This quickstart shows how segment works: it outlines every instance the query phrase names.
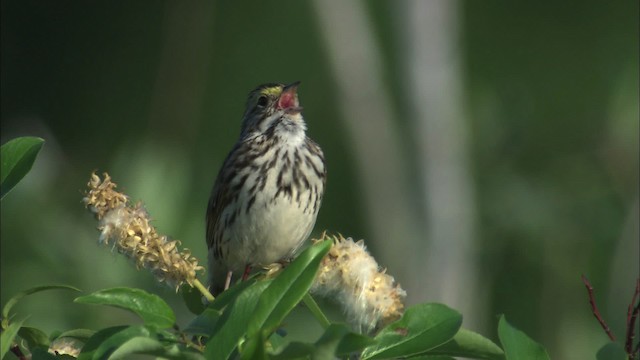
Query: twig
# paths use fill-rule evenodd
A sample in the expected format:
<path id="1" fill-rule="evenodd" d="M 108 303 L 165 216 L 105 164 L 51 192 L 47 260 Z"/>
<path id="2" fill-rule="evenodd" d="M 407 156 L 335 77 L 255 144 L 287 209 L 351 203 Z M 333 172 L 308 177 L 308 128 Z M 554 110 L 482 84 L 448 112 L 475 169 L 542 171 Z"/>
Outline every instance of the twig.
<path id="1" fill-rule="evenodd" d="M 631 302 L 628 307 L 627 320 L 626 338 L 625 345 L 625 350 L 629 356 L 629 359 L 633 360 L 636 359 L 636 355 L 638 354 L 638 347 L 637 345 L 634 351 L 633 344 L 633 340 L 635 336 L 635 323 L 639 313 L 640 313 L 640 302 L 636 303 L 637 300 L 640 293 L 640 279 L 637 279 L 634 294 Z"/>
<path id="2" fill-rule="evenodd" d="M 202 295 L 206 298 L 209 303 L 213 302 L 215 299 L 214 297 L 204 285 L 196 278 L 193 282 L 194 287 L 200 291 Z"/>
<path id="3" fill-rule="evenodd" d="M 325 330 L 330 326 L 330 322 L 326 316 L 319 307 L 318 305 L 308 292 L 303 296 L 303 301 L 312 314 L 321 325 Z"/>
<path id="4" fill-rule="evenodd" d="M 611 331 L 611 330 L 602 317 L 599 311 L 595 302 L 594 294 L 594 290 L 592 286 L 585 276 L 583 274 L 581 277 L 584 284 L 588 292 L 589 301 L 593 314 L 596 318 L 610 339 L 611 341 L 615 341 L 615 337 Z"/>

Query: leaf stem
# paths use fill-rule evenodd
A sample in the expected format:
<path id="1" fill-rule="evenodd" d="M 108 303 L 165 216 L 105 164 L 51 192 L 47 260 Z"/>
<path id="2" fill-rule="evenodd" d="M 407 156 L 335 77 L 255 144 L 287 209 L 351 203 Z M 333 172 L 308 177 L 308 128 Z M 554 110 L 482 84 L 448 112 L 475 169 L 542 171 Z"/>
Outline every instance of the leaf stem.
<path id="1" fill-rule="evenodd" d="M 303 296 L 303 301 L 307 307 L 311 312 L 324 329 L 326 329 L 330 326 L 330 322 L 326 316 L 319 307 L 315 300 L 311 296 L 308 292 Z"/>
<path id="2" fill-rule="evenodd" d="M 197 279 L 196 278 L 193 282 L 194 287 L 200 291 L 202 295 L 206 298 L 209 303 L 213 302 L 215 299 L 214 297 L 204 285 Z"/>

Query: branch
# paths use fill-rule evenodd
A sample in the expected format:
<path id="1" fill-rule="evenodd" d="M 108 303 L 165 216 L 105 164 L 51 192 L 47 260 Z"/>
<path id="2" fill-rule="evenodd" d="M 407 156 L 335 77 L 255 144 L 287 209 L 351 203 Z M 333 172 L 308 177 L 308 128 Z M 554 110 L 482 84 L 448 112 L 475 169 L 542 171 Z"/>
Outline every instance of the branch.
<path id="1" fill-rule="evenodd" d="M 615 341 L 615 337 L 611 331 L 611 330 L 602 317 L 595 302 L 594 294 L 594 290 L 592 286 L 586 277 L 583 274 L 581 277 L 584 284 L 588 292 L 589 301 L 593 314 L 596 318 L 610 339 L 611 341 Z"/>
<path id="2" fill-rule="evenodd" d="M 640 293 L 640 279 L 637 279 L 634 294 L 631 302 L 628 307 L 627 320 L 626 338 L 625 345 L 625 350 L 629 356 L 629 359 L 634 360 L 638 352 L 638 347 L 637 345 L 634 351 L 633 346 L 633 340 L 635 336 L 635 323 L 640 312 L 640 301 L 636 302 Z"/>

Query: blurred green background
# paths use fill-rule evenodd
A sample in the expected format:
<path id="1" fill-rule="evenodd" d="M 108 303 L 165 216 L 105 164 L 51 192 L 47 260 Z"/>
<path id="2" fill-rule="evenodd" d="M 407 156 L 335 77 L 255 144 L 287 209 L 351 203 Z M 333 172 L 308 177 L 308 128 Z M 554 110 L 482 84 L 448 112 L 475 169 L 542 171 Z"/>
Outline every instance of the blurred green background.
<path id="1" fill-rule="evenodd" d="M 97 243 L 96 223 L 80 202 L 91 171 L 107 171 L 133 200 L 143 200 L 161 232 L 180 239 L 205 263 L 204 216 L 208 196 L 219 167 L 238 135 L 246 94 L 259 83 L 303 81 L 299 92 L 310 134 L 324 149 L 329 169 L 328 189 L 313 235 L 325 229 L 365 240 L 375 257 L 407 290 L 409 304 L 440 300 L 464 312 L 465 325 L 496 340 L 497 315 L 504 312 L 512 323 L 546 346 L 554 359 L 591 358 L 607 340 L 591 313 L 580 277 L 583 273 L 592 281 L 601 310 L 618 337 L 623 337 L 626 309 L 638 271 L 638 137 L 638 1 L 509 2 L 505 1 L 342 1 L 157 2 L 59 2 L 1 0 L 1 142 L 23 135 L 41 136 L 47 141 L 31 172 L 1 203 L 1 303 L 19 290 L 48 283 L 67 283 L 88 292 L 112 286 L 133 286 L 152 291 L 171 301 L 183 327 L 191 318 L 177 295 Z M 73 293 L 51 292 L 30 297 L 15 310 L 31 315 L 27 324 L 50 330 L 103 327 L 136 320 L 119 311 L 72 304 Z M 312 338 L 314 333 L 292 318 L 291 327 Z"/>

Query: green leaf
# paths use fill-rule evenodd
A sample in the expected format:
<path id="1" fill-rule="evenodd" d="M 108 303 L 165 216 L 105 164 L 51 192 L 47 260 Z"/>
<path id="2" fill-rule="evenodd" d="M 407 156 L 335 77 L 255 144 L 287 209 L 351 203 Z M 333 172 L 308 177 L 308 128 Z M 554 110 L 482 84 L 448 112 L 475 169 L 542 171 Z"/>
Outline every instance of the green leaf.
<path id="1" fill-rule="evenodd" d="M 151 328 L 141 325 L 134 326 L 120 326 L 107 328 L 99 331 L 90 338 L 84 346 L 78 358 L 79 360 L 100 359 L 108 359 L 118 348 L 131 339 L 135 337 L 139 337 L 154 338 L 155 332 Z"/>
<path id="2" fill-rule="evenodd" d="M 257 281 L 240 293 L 233 302 L 226 307 L 222 315 L 217 321 L 209 341 L 207 342 L 204 354 L 207 359 L 226 359 L 230 356 L 242 337 L 246 334 L 248 321 L 259 300 L 260 296 L 269 285 L 272 280 L 265 280 L 261 281 Z"/>
<path id="3" fill-rule="evenodd" d="M 118 346 L 109 356 L 109 359 L 123 359 L 132 354 L 148 354 L 155 355 L 164 353 L 164 346 L 160 341 L 146 336 L 134 336 Z"/>
<path id="4" fill-rule="evenodd" d="M 50 360 L 71 359 L 75 359 L 69 355 L 54 355 L 48 352 L 48 350 L 44 348 L 36 348 L 31 352 L 32 356 L 32 360 Z"/>
<path id="5" fill-rule="evenodd" d="M 78 297 L 74 301 L 78 303 L 97 305 L 107 305 L 131 311 L 141 317 L 146 325 L 161 328 L 168 328 L 174 326 L 176 318 L 173 311 L 166 302 L 156 295 L 152 294 L 140 289 L 126 288 L 112 288 L 98 291 L 89 295 Z"/>
<path id="6" fill-rule="evenodd" d="M 269 356 L 273 360 L 280 360 L 303 359 L 308 359 L 315 350 L 315 346 L 314 344 L 298 342 L 291 342 L 280 352 L 278 354 Z"/>
<path id="7" fill-rule="evenodd" d="M 331 324 L 315 344 L 315 349 L 313 353 L 313 358 L 325 358 L 332 359 L 336 357 L 350 354 L 354 352 L 358 352 L 376 341 L 372 338 L 351 332 L 347 326 L 342 324 Z"/>
<path id="8" fill-rule="evenodd" d="M 599 350 L 596 355 L 596 360 L 627 360 L 628 356 L 622 345 L 618 343 L 614 342 L 610 342 L 605 345 L 601 348 Z"/>
<path id="9" fill-rule="evenodd" d="M 477 333 L 461 328 L 456 334 L 453 339 L 438 347 L 427 352 L 427 354 L 436 355 L 443 355 L 472 358 L 477 359 L 500 360 L 505 358 L 504 353 L 501 348 L 490 340 Z"/>
<path id="10" fill-rule="evenodd" d="M 366 348 L 362 355 L 362 359 L 371 359 L 388 358 L 417 355 L 443 344 L 454 337 L 460 327 L 462 320 L 461 314 L 445 305 L 434 303 L 418 304 L 407 309 L 402 318 L 382 329 L 375 339 L 377 343 Z"/>
<path id="11" fill-rule="evenodd" d="M 3 318 L 9 318 L 9 313 L 13 306 L 24 297 L 38 292 L 49 290 L 60 289 L 71 290 L 75 291 L 80 292 L 80 290 L 74 287 L 66 285 L 49 285 L 45 286 L 41 286 L 35 287 L 22 291 L 18 293 L 8 300 L 3 308 L 2 313 Z"/>
<path id="12" fill-rule="evenodd" d="M 255 276 L 243 281 L 236 284 L 223 292 L 207 307 L 218 310 L 222 310 L 228 305 L 234 301 L 243 291 L 254 284 L 257 280 Z"/>
<path id="13" fill-rule="evenodd" d="M 498 335 L 503 346 L 506 357 L 507 360 L 549 360 L 549 357 L 546 351 L 542 346 L 531 339 L 523 332 L 511 326 L 503 315 L 501 315 L 498 328 Z"/>
<path id="14" fill-rule="evenodd" d="M 284 348 L 284 347 L 288 342 L 283 335 L 282 335 L 277 332 L 273 332 L 269 338 L 268 339 L 268 344 L 267 349 L 271 355 L 272 354 L 275 353 L 279 351 Z"/>
<path id="15" fill-rule="evenodd" d="M 29 349 L 33 349 L 38 346 L 47 348 L 50 343 L 49 339 L 46 333 L 41 330 L 37 328 L 22 326 L 18 332 L 19 337 L 26 341 Z"/>
<path id="16" fill-rule="evenodd" d="M 190 334 L 197 335 L 210 336 L 214 332 L 216 324 L 221 315 L 221 312 L 212 308 L 206 308 L 201 314 L 196 317 L 187 325 L 183 331 Z"/>
<path id="17" fill-rule="evenodd" d="M 21 137 L 9 141 L 0 147 L 0 160 L 1 164 L 0 173 L 0 199 L 4 197 L 30 170 L 38 153 L 44 144 L 44 140 L 36 137 Z"/>
<path id="18" fill-rule="evenodd" d="M 291 310 L 300 302 L 311 286 L 316 274 L 322 259 L 329 250 L 332 244 L 332 240 L 327 240 L 321 243 L 314 244 L 304 251 L 276 277 L 268 288 L 262 294 L 255 310 L 247 327 L 247 332 L 250 338 L 261 329 L 273 330 L 277 327 Z"/>
<path id="19" fill-rule="evenodd" d="M 195 315 L 199 315 L 205 310 L 206 306 L 202 300 L 202 294 L 195 288 L 186 284 L 181 287 L 180 293 L 188 309 Z"/>
<path id="20" fill-rule="evenodd" d="M 83 347 L 78 357 L 78 360 L 90 360 L 96 358 L 94 356 L 99 346 L 108 339 L 112 336 L 128 328 L 128 326 L 117 326 L 106 328 L 96 332 L 94 335 L 89 338 Z"/>
<path id="21" fill-rule="evenodd" d="M 241 360 L 267 360 L 268 358 L 266 351 L 266 340 L 265 331 L 259 331 L 257 335 L 251 338 L 244 344 L 241 355 Z"/>
<path id="22" fill-rule="evenodd" d="M 5 355 L 9 350 L 14 341 L 15 338 L 24 321 L 25 320 L 20 320 L 22 321 L 13 322 L 6 327 L 2 332 L 0 336 L 0 359 L 3 359 Z"/>
<path id="23" fill-rule="evenodd" d="M 109 359 L 128 359 L 130 356 L 135 354 L 156 356 L 161 359 L 192 360 L 206 360 L 201 354 L 186 350 L 181 349 L 177 344 L 165 345 L 156 339 L 142 336 L 137 336 L 131 338 L 120 345 L 109 357 Z"/>
<path id="24" fill-rule="evenodd" d="M 418 355 L 420 356 L 412 357 L 409 359 L 416 360 L 457 360 L 454 358 L 449 356 L 441 355 Z"/>

